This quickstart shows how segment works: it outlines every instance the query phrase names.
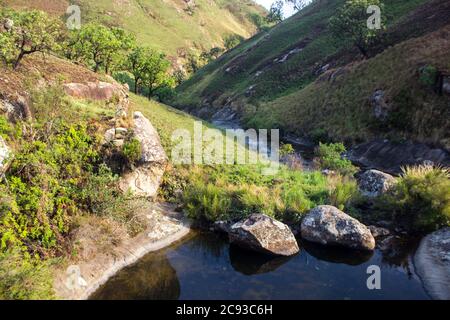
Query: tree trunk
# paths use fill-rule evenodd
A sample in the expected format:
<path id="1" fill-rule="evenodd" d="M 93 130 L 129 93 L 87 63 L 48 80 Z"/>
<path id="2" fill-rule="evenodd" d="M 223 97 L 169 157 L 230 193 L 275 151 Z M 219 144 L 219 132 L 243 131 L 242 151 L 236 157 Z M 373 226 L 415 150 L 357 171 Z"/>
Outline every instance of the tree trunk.
<path id="1" fill-rule="evenodd" d="M 366 49 L 365 50 L 364 46 L 358 44 L 356 45 L 360 52 L 364 57 L 364 59 L 367 59 L 368 57 L 368 53 Z"/>
<path id="2" fill-rule="evenodd" d="M 21 52 L 15 62 L 14 61 L 13 69 L 16 70 L 24 56 L 25 55 L 24 52 Z"/>
<path id="3" fill-rule="evenodd" d="M 134 89 L 134 93 L 137 94 L 138 94 L 138 79 L 135 79 L 134 84 L 135 85 Z"/>

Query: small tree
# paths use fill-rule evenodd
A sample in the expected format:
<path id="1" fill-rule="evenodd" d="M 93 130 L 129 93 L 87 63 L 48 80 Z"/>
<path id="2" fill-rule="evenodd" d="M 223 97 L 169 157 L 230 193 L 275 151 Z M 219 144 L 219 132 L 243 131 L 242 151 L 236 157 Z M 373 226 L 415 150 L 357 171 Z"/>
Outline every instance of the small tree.
<path id="1" fill-rule="evenodd" d="M 67 44 L 66 55 L 71 55 L 71 58 L 79 60 L 92 67 L 96 73 L 102 69 L 109 74 L 114 68 L 124 63 L 127 51 L 131 48 L 134 42 L 134 38 L 123 30 L 119 28 L 109 28 L 103 25 L 90 23 L 84 26 L 81 30 L 72 32 L 71 38 Z"/>
<path id="2" fill-rule="evenodd" d="M 166 59 L 164 54 L 157 52 L 153 50 L 146 50 L 144 58 L 145 59 L 142 71 L 143 78 L 142 79 L 143 84 L 147 87 L 148 91 L 148 97 L 151 98 L 158 87 L 165 83 L 168 76 L 168 71 L 170 66 L 170 62 Z"/>
<path id="3" fill-rule="evenodd" d="M 62 36 L 62 23 L 49 17 L 44 13 L 40 11 L 19 11 L 21 12 L 1 10 L 0 15 L 0 21 L 3 25 L 0 29 L 0 56 L 5 63 L 10 64 L 16 69 L 24 57 L 37 52 L 46 53 L 57 49 Z"/>
<path id="4" fill-rule="evenodd" d="M 284 4 L 282 0 L 277 0 L 272 4 L 267 17 L 266 18 L 267 22 L 270 23 L 278 23 L 282 21 L 283 19 L 283 8 Z"/>
<path id="5" fill-rule="evenodd" d="M 142 47 L 135 47 L 129 55 L 127 61 L 127 70 L 133 75 L 134 79 L 134 91 L 137 95 L 139 91 L 139 87 L 145 75 L 144 73 L 145 69 L 146 57 L 145 52 L 146 50 Z"/>
<path id="6" fill-rule="evenodd" d="M 335 36 L 345 41 L 349 40 L 358 48 L 362 55 L 366 58 L 368 57 L 368 50 L 379 35 L 380 31 L 386 27 L 383 18 L 381 21 L 380 29 L 373 29 L 368 27 L 367 22 L 369 16 L 366 9 L 373 5 L 383 8 L 383 5 L 380 0 L 348 0 L 343 7 L 340 8 L 335 16 L 330 19 L 330 28 Z"/>

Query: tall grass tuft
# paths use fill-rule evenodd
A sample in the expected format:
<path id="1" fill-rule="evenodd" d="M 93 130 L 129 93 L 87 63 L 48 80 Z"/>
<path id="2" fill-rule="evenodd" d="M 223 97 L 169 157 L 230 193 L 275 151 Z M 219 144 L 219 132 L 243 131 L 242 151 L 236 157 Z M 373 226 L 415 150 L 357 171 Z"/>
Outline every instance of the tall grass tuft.
<path id="1" fill-rule="evenodd" d="M 395 220 L 411 231 L 424 232 L 433 231 L 445 226 L 450 226 L 450 173 L 448 169 L 426 165 L 410 167 L 403 168 L 403 173 L 398 182 L 389 193 L 380 199 L 380 205 L 382 209 L 390 212 Z"/>

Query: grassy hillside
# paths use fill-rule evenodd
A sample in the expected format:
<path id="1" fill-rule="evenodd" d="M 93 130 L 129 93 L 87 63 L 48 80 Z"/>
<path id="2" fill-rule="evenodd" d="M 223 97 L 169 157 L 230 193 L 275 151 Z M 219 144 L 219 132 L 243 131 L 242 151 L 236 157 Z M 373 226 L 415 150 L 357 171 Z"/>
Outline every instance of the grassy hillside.
<path id="1" fill-rule="evenodd" d="M 362 58 L 356 49 L 335 40 L 329 29 L 329 20 L 345 0 L 316 1 L 297 14 L 281 23 L 266 33 L 260 33 L 204 68 L 178 88 L 178 95 L 173 102 L 175 106 L 209 117 L 226 104 L 240 114 L 244 125 L 260 127 L 276 126 L 299 135 L 311 135 L 313 129 L 322 131 L 335 139 L 366 140 L 374 134 L 383 134 L 376 127 L 376 123 L 370 123 L 367 105 L 374 90 L 382 89 L 388 92 L 388 99 L 398 100 L 411 98 L 416 110 L 422 110 L 426 114 L 428 105 L 445 106 L 448 101 L 441 97 L 435 97 L 422 88 L 421 94 L 427 99 L 415 94 L 409 96 L 404 91 L 419 86 L 417 73 L 419 68 L 428 64 L 439 66 L 441 72 L 446 72 L 448 65 L 448 50 L 437 35 L 429 36 L 431 32 L 445 27 L 449 22 L 449 2 L 442 0 L 385 0 L 384 14 L 387 20 L 387 29 L 381 39 L 369 52 L 370 59 L 358 69 L 351 64 L 359 64 Z M 417 123 L 405 130 L 397 126 L 411 125 L 408 121 L 390 128 L 394 134 L 408 132 L 404 136 L 424 141 L 445 142 L 444 132 L 430 133 Z M 317 80 L 325 73 L 334 71 L 350 73 L 330 94 L 330 85 Z M 423 36 L 422 40 L 404 45 L 378 56 L 387 49 L 412 38 Z M 377 78 L 377 82 L 369 84 L 363 77 Z M 426 40 L 431 50 L 420 45 Z M 394 112 L 401 107 L 399 103 L 393 106 Z M 344 114 L 351 115 L 352 119 L 339 116 Z M 341 122 L 332 127 L 327 126 L 336 121 Z M 364 73 L 356 73 L 363 68 L 367 68 Z M 353 91 L 357 82 L 360 90 Z M 319 92 L 311 88 L 322 88 Z M 398 81 L 397 74 L 404 82 Z M 401 93 L 409 97 L 397 96 Z M 356 110 L 365 112 L 359 115 Z M 343 123 L 344 119 L 353 121 Z M 384 72 L 379 72 L 379 65 Z"/>
<path id="2" fill-rule="evenodd" d="M 181 56 L 186 49 L 209 49 L 215 46 L 222 46 L 224 38 L 232 34 L 238 34 L 248 39 L 257 29 L 250 17 L 253 14 L 262 15 L 266 12 L 264 8 L 256 4 L 251 0 L 200 0 L 190 1 L 195 4 L 191 10 L 188 5 L 184 0 L 102 0 L 97 1 L 81 0 L 74 1 L 60 0 L 45 1 L 39 0 L 5 0 L 4 3 L 15 8 L 31 8 L 40 9 L 62 17 L 70 3 L 81 5 L 82 22 L 94 21 L 103 23 L 107 25 L 123 27 L 136 35 L 140 43 L 149 45 L 166 53 L 171 56 Z"/>

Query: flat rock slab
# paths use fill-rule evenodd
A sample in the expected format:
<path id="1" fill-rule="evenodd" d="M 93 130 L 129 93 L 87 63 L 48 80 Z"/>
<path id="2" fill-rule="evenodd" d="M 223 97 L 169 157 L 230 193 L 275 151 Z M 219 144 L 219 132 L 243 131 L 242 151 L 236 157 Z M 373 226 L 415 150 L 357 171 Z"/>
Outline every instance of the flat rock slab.
<path id="1" fill-rule="evenodd" d="M 150 204 L 142 208 L 141 214 L 146 222 L 145 230 L 133 237 L 127 237 L 119 243 L 108 241 L 107 246 L 102 244 L 106 235 L 102 233 L 100 226 L 89 223 L 83 223 L 73 237 L 78 245 L 77 250 L 78 254 L 69 261 L 66 269 L 62 268 L 55 271 L 54 289 L 58 298 L 68 300 L 82 300 L 87 299 L 102 285 L 123 268 L 134 263 L 150 252 L 162 249 L 185 237 L 190 231 L 190 224 L 181 213 L 174 212 L 172 206 L 160 204 Z M 78 278 L 78 285 L 73 286 L 70 278 L 75 274 Z"/>
<path id="2" fill-rule="evenodd" d="M 450 300 L 450 229 L 448 226 L 425 237 L 422 241 L 414 257 L 414 261 L 417 273 L 423 282 L 425 288 L 432 298 L 442 300 Z"/>

